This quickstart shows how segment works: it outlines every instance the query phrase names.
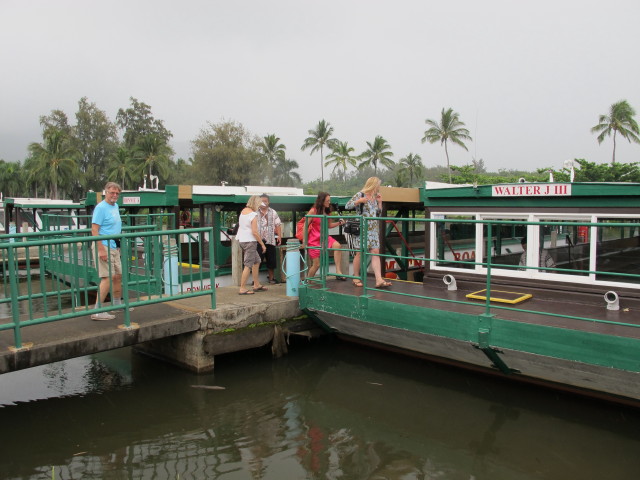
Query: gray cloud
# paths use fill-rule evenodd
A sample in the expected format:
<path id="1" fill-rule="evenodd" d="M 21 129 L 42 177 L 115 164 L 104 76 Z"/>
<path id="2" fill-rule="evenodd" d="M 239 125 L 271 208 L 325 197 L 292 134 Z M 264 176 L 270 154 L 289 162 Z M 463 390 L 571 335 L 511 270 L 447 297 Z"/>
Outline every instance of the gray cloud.
<path id="1" fill-rule="evenodd" d="M 446 163 L 441 146 L 421 144 L 426 118 L 438 118 L 442 107 L 457 110 L 474 138 L 468 152 L 454 146 L 451 151 L 453 165 L 469 164 L 472 157 L 482 158 L 489 169 L 561 166 L 563 160 L 576 157 L 598 162 L 610 161 L 611 142 L 599 146 L 589 130 L 612 103 L 624 98 L 640 110 L 640 68 L 635 60 L 640 3 L 631 1 L 542 1 L 531 3 L 492 0 L 481 2 L 466 0 L 439 5 L 433 2 L 364 0 L 315 2 L 297 1 L 115 1 L 104 3 L 82 1 L 6 0 L 0 3 L 0 42 L 6 46 L 0 52 L 4 75 L 0 76 L 0 159 L 23 160 L 28 142 L 41 140 L 38 118 L 60 108 L 72 118 L 83 95 L 114 119 L 118 108 L 128 106 L 131 95 L 152 106 L 153 112 L 174 134 L 176 154 L 188 158 L 190 142 L 209 120 L 235 119 L 259 136 L 275 132 L 287 147 L 288 155 L 299 162 L 305 180 L 319 176 L 319 159 L 299 150 L 308 130 L 324 118 L 334 126 L 336 136 L 360 151 L 377 135 L 383 135 L 390 143 L 397 159 L 411 152 L 420 154 L 427 166 Z M 640 147 L 622 142 L 617 155 L 621 162 L 639 161 Z"/>

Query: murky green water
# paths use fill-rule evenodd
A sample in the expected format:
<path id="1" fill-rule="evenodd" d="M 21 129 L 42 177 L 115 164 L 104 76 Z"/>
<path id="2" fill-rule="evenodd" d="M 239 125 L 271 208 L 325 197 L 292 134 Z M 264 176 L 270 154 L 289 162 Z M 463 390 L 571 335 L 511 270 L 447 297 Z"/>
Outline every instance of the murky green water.
<path id="1" fill-rule="evenodd" d="M 57 479 L 459 479 L 637 479 L 640 473 L 640 411 L 589 401 L 541 389 L 519 386 L 413 359 L 333 341 L 327 340 L 292 344 L 289 355 L 274 361 L 268 349 L 218 357 L 215 374 L 199 376 L 136 354 L 127 349 L 0 376 L 0 424 L 2 431 L 0 470 L 2 479 L 51 479 L 53 467 Z M 196 385 L 223 386 L 224 391 L 192 388 Z"/>

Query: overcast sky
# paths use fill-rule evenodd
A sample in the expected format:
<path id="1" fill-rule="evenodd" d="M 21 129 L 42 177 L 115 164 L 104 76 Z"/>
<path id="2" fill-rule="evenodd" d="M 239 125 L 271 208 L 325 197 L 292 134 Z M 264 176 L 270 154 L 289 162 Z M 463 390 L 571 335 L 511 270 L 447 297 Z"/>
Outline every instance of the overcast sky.
<path id="1" fill-rule="evenodd" d="M 174 135 L 172 143 L 178 157 L 191 157 L 190 143 L 207 123 L 235 119 L 259 137 L 275 133 L 287 147 L 288 157 L 297 160 L 304 180 L 320 177 L 319 156 L 299 149 L 310 130 L 323 118 L 333 125 L 335 138 L 347 141 L 360 153 L 379 134 L 390 142 L 396 161 L 410 153 L 419 154 L 426 166 L 446 165 L 442 146 L 421 143 L 427 118 L 439 120 L 442 108 L 454 108 L 475 140 L 467 143 L 468 152 L 458 146 L 449 147 L 453 165 L 470 164 L 473 157 L 483 159 L 488 170 L 560 167 L 565 159 L 582 158 L 599 163 L 611 160 L 612 140 L 599 144 L 590 130 L 614 102 L 624 99 L 640 111 L 640 2 L 636 0 L 539 0 L 535 2 L 508 0 L 459 0 L 455 2 L 367 0 L 174 1 L 160 0 L 0 0 L 0 160 L 23 161 L 29 142 L 42 141 L 39 117 L 61 108 L 74 124 L 79 99 L 85 96 L 114 121 L 118 109 L 130 106 L 129 97 L 145 102 Z M 640 145 L 620 141 L 617 155 L 619 162 L 640 161 Z"/>

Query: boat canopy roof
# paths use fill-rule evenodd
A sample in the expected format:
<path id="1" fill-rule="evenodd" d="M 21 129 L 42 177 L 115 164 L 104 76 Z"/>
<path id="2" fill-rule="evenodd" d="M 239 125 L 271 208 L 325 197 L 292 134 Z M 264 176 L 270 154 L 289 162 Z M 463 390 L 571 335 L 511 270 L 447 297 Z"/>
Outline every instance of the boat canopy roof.
<path id="1" fill-rule="evenodd" d="M 292 210 L 309 208 L 314 202 L 317 195 L 305 195 L 302 189 L 290 187 L 252 186 L 175 185 L 167 185 L 164 190 L 155 190 L 143 189 L 132 191 L 122 191 L 118 201 L 121 206 L 146 208 L 151 207 L 167 207 L 194 208 L 201 205 L 219 205 L 225 210 L 235 210 L 244 206 L 251 195 L 269 194 L 271 204 L 276 208 L 280 207 Z M 102 192 L 89 192 L 85 200 L 85 205 L 94 206 L 102 200 L 103 196 Z M 332 203 L 342 206 L 348 201 L 350 197 L 332 196 Z"/>
<path id="2" fill-rule="evenodd" d="M 3 206 L 12 206 L 15 208 L 21 208 L 25 209 L 30 208 L 43 208 L 52 209 L 59 208 L 63 209 L 82 208 L 83 204 L 75 202 L 71 200 L 50 199 L 42 198 L 33 198 L 5 197 L 3 201 Z"/>

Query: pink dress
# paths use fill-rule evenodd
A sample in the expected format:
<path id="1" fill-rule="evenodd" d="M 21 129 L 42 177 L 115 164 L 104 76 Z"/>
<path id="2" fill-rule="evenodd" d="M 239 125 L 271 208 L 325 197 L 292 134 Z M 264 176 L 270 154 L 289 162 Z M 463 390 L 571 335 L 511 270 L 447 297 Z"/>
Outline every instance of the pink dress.
<path id="1" fill-rule="evenodd" d="M 308 246 L 313 247 L 320 247 L 321 218 L 313 218 L 309 220 L 309 224 L 307 242 Z M 318 258 L 320 255 L 320 249 L 309 249 L 309 256 L 312 258 Z M 332 237 L 328 235 L 328 243 L 330 249 L 337 241 Z M 313 215 L 315 214 L 315 210 L 313 207 L 308 214 Z"/>

